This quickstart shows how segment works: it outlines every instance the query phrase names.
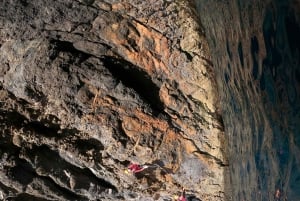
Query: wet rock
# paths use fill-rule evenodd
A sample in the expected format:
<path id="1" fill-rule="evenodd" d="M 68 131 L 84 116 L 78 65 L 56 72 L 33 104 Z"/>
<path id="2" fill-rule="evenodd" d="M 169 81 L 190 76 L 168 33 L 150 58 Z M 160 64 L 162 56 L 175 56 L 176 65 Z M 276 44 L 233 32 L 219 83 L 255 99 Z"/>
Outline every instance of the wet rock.
<path id="1" fill-rule="evenodd" d="M 224 130 L 218 109 L 218 95 L 207 44 L 193 10 L 193 6 L 186 1 L 99 1 L 65 1 L 45 2 L 40 0 L 34 1 L 2 1 L 0 21 L 1 30 L 0 35 L 0 113 L 0 155 L 1 159 L 0 180 L 0 196 L 7 198 L 34 200 L 43 199 L 66 200 L 159 200 L 168 199 L 181 191 L 182 187 L 196 197 L 207 200 L 219 200 L 225 198 L 224 185 L 228 162 L 225 155 Z M 127 174 L 124 170 L 131 161 L 155 166 L 138 175 Z"/>
<path id="2" fill-rule="evenodd" d="M 199 17 L 205 29 L 210 48 L 215 69 L 215 73 L 221 98 L 225 131 L 228 144 L 229 176 L 230 183 L 228 191 L 232 191 L 230 196 L 232 200 L 300 200 L 300 192 L 297 188 L 300 184 L 299 152 L 300 148 L 299 131 L 300 114 L 299 55 L 300 44 L 298 35 L 300 34 L 299 8 L 299 1 L 277 1 L 273 0 L 263 1 L 215 1 L 205 0 L 195 2 Z"/>

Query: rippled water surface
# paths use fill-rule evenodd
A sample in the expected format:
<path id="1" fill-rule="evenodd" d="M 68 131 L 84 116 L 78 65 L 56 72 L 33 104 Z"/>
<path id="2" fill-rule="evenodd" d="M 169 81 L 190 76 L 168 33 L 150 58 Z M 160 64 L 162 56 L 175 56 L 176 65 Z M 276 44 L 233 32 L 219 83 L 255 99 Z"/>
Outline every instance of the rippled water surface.
<path id="1" fill-rule="evenodd" d="M 228 193 L 232 200 L 283 200 L 300 201 L 300 86 L 300 2 L 293 0 L 254 1 L 240 0 L 235 1 L 223 0 L 195 0 L 196 5 L 200 20 L 204 27 L 206 35 L 209 41 L 223 108 L 223 116 L 228 145 L 230 168 L 229 182 L 231 187 Z"/>

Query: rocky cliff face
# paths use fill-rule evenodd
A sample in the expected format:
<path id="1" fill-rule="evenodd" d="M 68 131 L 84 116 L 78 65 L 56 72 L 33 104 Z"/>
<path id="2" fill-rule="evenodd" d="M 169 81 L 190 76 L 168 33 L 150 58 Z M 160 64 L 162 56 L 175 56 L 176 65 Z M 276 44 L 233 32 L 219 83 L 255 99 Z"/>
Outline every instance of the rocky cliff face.
<path id="1" fill-rule="evenodd" d="M 281 200 L 298 201 L 300 181 L 300 140 L 299 136 L 300 108 L 300 68 L 299 62 L 300 5 L 298 0 L 239 1 L 190 0 L 58 0 L 54 1 L 2 0 L 0 6 L 0 200 L 171 200 L 185 188 L 190 200 L 214 201 L 219 200 Z M 130 162 L 151 166 L 139 174 L 134 175 L 125 170 Z"/>
<path id="2" fill-rule="evenodd" d="M 150 0 L 146 1 L 132 0 L 113 1 L 99 0 L 63 0 L 51 1 L 3 0 L 0 4 L 0 158 L 0 199 L 9 200 L 169 200 L 184 187 L 194 199 L 209 200 L 222 200 L 226 198 L 227 170 L 228 163 L 224 153 L 225 143 L 222 119 L 220 115 L 217 89 L 207 43 L 192 3 L 187 1 Z M 130 162 L 157 165 L 137 176 L 126 173 L 125 169 Z"/>

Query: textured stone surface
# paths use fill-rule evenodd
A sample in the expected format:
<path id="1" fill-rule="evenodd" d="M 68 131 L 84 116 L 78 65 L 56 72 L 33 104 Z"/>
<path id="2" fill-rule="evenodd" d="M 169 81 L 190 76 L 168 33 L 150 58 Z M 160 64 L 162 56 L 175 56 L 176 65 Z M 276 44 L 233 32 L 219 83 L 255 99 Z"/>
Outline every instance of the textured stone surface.
<path id="1" fill-rule="evenodd" d="M 182 187 L 187 188 L 187 193 L 203 200 L 223 200 L 227 194 L 224 190 L 226 172 L 228 163 L 224 151 L 224 135 L 222 121 L 218 108 L 218 94 L 206 41 L 192 5 L 186 1 L 151 0 L 143 1 L 136 0 L 114 1 L 86 0 L 76 1 L 66 0 L 50 1 L 2 0 L 0 6 L 0 129 L 0 199 L 32 200 L 170 200 L 172 196 L 179 193 Z M 125 173 L 124 170 L 130 161 L 141 163 L 158 164 L 157 168 L 151 169 L 138 177 Z"/>

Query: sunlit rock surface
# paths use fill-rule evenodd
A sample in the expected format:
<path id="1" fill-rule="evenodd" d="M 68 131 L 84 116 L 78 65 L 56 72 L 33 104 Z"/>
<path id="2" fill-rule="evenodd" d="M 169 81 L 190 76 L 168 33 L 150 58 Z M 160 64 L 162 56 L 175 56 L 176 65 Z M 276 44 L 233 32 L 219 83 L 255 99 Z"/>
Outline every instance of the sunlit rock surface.
<path id="1" fill-rule="evenodd" d="M 231 199 L 239 201 L 246 200 L 284 200 L 295 201 L 300 200 L 300 79 L 300 2 L 296 0 L 250 1 L 243 0 L 233 1 L 220 1 L 202 0 L 195 3 L 208 40 L 211 52 L 222 104 L 223 117 L 226 136 L 228 140 L 228 158 L 230 166 L 230 183 Z"/>
<path id="2" fill-rule="evenodd" d="M 224 145 L 225 139 L 223 124 L 220 112 L 218 91 L 207 43 L 195 9 L 195 5 L 185 1 L 150 0 L 146 1 L 134 0 L 111 1 L 69 0 L 48 1 L 2 0 L 0 4 L 0 141 L 0 199 L 9 200 L 170 200 L 184 188 L 194 200 L 224 200 L 226 195 L 224 188 L 228 166 Z M 131 161 L 142 164 L 153 164 L 157 166 L 148 170 L 136 177 L 123 171 Z"/>

